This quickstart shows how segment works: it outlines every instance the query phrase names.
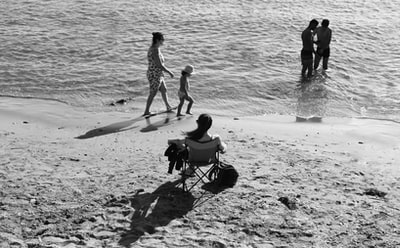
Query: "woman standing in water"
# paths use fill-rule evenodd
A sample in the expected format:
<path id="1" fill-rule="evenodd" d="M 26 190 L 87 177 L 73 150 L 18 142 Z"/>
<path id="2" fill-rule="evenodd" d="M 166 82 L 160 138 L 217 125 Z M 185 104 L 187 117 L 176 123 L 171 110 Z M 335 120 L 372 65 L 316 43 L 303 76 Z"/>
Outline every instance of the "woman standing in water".
<path id="1" fill-rule="evenodd" d="M 167 72 L 173 79 L 174 75 L 165 65 L 164 60 L 160 48 L 164 42 L 164 37 L 162 33 L 158 32 L 153 32 L 152 44 L 148 51 L 147 58 L 148 56 L 148 64 L 147 77 L 149 81 L 150 87 L 150 92 L 147 100 L 146 107 L 144 112 L 144 116 L 150 115 L 150 107 L 158 91 L 160 91 L 164 102 L 166 106 L 167 111 L 173 111 L 168 101 L 167 90 L 164 78 L 164 71 Z"/>

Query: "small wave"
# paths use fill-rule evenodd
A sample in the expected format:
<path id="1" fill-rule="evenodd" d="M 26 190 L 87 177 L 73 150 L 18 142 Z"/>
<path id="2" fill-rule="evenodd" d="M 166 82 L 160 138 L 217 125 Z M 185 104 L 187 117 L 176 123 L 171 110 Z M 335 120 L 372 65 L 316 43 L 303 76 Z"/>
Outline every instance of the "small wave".
<path id="1" fill-rule="evenodd" d="M 71 105 L 68 102 L 61 100 L 53 98 L 40 97 L 30 96 L 18 96 L 12 95 L 0 94 L 0 97 L 4 98 L 8 98 L 23 99 L 33 99 L 49 101 L 53 101 L 61 103 L 68 105 Z"/>
<path id="2" fill-rule="evenodd" d="M 370 117 L 358 116 L 353 118 L 360 119 L 365 119 L 372 120 L 385 121 L 392 122 L 398 124 L 400 124 L 400 121 L 395 120 L 387 118 L 382 118 Z"/>

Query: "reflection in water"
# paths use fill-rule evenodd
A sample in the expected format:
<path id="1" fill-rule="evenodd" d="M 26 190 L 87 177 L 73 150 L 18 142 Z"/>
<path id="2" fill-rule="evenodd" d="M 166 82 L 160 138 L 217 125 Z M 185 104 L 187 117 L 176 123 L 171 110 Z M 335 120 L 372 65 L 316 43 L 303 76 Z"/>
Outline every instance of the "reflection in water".
<path id="1" fill-rule="evenodd" d="M 301 79 L 296 90 L 298 98 L 296 106 L 296 116 L 298 121 L 301 120 L 305 121 L 308 120 L 321 120 L 325 116 L 327 108 L 328 96 L 328 91 L 326 86 L 326 82 L 328 77 L 325 72 L 317 73 L 316 75 L 309 79 Z"/>

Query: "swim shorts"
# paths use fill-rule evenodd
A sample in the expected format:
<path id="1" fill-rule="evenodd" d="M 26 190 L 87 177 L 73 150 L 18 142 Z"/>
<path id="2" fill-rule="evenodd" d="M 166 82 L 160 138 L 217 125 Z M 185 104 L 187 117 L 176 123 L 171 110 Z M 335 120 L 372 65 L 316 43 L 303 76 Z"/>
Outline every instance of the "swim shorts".
<path id="1" fill-rule="evenodd" d="M 307 60 L 312 60 L 313 58 L 313 52 L 311 51 L 302 49 L 301 52 L 301 59 L 302 61 Z"/>
<path id="2" fill-rule="evenodd" d="M 319 48 L 318 46 L 317 50 L 317 54 L 322 57 L 329 57 L 330 55 L 330 49 L 329 47 L 325 49 Z"/>
<path id="3" fill-rule="evenodd" d="M 180 90 L 179 89 L 178 94 L 179 99 L 185 98 L 183 99 L 189 100 L 189 99 L 188 95 L 183 92 Z"/>

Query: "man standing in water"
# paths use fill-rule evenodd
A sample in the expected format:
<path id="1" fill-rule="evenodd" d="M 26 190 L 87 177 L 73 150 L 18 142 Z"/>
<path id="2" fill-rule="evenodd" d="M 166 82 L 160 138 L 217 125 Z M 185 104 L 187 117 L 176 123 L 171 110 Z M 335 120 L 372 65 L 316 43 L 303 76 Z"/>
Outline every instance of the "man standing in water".
<path id="1" fill-rule="evenodd" d="M 309 25 L 302 33 L 301 38 L 302 36 L 302 41 L 303 47 L 301 51 L 302 71 L 302 76 L 305 76 L 306 70 L 307 72 L 307 77 L 311 77 L 312 75 L 313 63 L 313 53 L 315 53 L 314 47 L 313 44 L 313 32 L 316 28 L 318 25 L 318 21 L 314 19 L 310 21 Z"/>
<path id="2" fill-rule="evenodd" d="M 317 50 L 315 56 L 314 67 L 315 71 L 318 67 L 322 56 L 323 60 L 323 69 L 326 70 L 328 69 L 328 61 L 330 54 L 330 49 L 329 44 L 330 46 L 332 32 L 330 28 L 328 27 L 329 25 L 329 20 L 325 19 L 321 22 L 321 26 L 316 29 L 317 40 L 316 42 L 317 46 Z"/>

